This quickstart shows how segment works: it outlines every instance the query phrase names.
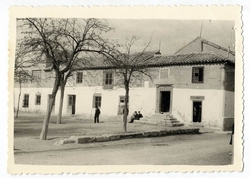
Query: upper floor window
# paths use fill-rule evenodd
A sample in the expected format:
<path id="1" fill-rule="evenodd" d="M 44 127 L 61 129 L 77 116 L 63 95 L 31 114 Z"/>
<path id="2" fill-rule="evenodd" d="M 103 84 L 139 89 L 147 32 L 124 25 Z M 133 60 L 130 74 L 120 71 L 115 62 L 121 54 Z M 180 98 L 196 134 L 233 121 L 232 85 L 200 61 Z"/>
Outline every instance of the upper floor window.
<path id="1" fill-rule="evenodd" d="M 28 83 L 29 81 L 29 76 L 30 76 L 28 71 L 26 70 L 19 70 L 21 71 L 17 71 L 17 75 L 15 79 L 15 80 L 20 83 Z"/>
<path id="2" fill-rule="evenodd" d="M 134 82 L 136 87 L 142 87 L 143 85 L 143 79 L 141 74 L 136 74 L 138 75 L 134 75 L 134 80 L 136 80 L 131 82 Z"/>
<path id="3" fill-rule="evenodd" d="M 40 105 L 41 103 L 41 94 L 36 94 L 36 98 L 35 103 L 36 105 Z"/>
<path id="4" fill-rule="evenodd" d="M 167 78 L 168 78 L 169 74 L 169 69 L 160 69 L 160 79 Z"/>
<path id="5" fill-rule="evenodd" d="M 82 83 L 83 81 L 83 72 L 77 72 L 76 81 L 76 83 Z"/>
<path id="6" fill-rule="evenodd" d="M 203 83 L 204 81 L 204 67 L 193 67 L 192 70 L 192 83 Z"/>
<path id="7" fill-rule="evenodd" d="M 35 82 L 41 82 L 41 70 L 33 70 L 32 73 L 32 81 Z"/>
<path id="8" fill-rule="evenodd" d="M 29 94 L 24 94 L 23 105 L 24 108 L 28 108 L 29 106 Z"/>
<path id="9" fill-rule="evenodd" d="M 104 88 L 110 89 L 113 88 L 113 72 L 111 71 L 106 72 L 106 71 L 103 73 L 104 77 Z"/>

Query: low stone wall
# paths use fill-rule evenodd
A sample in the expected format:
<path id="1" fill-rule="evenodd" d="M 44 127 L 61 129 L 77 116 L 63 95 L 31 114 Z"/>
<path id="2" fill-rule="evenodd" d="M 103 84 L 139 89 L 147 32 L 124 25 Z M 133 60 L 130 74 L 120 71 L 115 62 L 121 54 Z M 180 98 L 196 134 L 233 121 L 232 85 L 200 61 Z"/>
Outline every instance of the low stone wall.
<path id="1" fill-rule="evenodd" d="M 191 129 L 183 129 L 167 130 L 153 131 L 149 131 L 134 133 L 115 134 L 105 135 L 93 137 L 89 136 L 73 136 L 69 137 L 69 139 L 60 140 L 60 141 L 53 144 L 58 146 L 60 145 L 73 143 L 82 144 L 94 142 L 104 142 L 118 140 L 122 139 L 141 138 L 152 137 L 165 136 L 183 134 L 197 134 L 199 133 L 199 129 L 198 128 L 195 128 Z"/>

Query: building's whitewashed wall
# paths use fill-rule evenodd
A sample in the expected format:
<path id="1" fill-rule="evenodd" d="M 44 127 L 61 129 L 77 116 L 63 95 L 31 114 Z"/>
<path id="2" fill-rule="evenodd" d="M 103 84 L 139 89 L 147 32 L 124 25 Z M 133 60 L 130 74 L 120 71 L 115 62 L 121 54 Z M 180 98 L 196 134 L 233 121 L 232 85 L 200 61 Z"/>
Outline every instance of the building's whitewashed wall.
<path id="1" fill-rule="evenodd" d="M 223 124 L 223 116 L 224 118 L 223 105 L 224 100 L 223 98 L 224 94 L 224 90 L 219 90 L 197 89 L 180 89 L 174 88 L 173 91 L 173 98 L 172 114 L 177 118 L 188 125 L 188 124 L 192 123 L 193 119 L 193 101 L 202 101 L 202 116 L 201 123 L 204 125 L 212 127 L 222 128 Z M 191 96 L 200 96 L 204 97 L 204 100 L 193 100 L 192 101 Z"/>
<path id="2" fill-rule="evenodd" d="M 125 90 L 121 88 L 118 88 L 110 90 L 105 90 L 101 86 L 97 87 L 67 87 L 65 90 L 63 110 L 63 115 L 70 115 L 70 111 L 68 108 L 68 95 L 76 95 L 76 115 L 86 114 L 89 115 L 93 115 L 95 109 L 93 107 L 93 95 L 96 93 L 101 93 L 102 98 L 101 111 L 102 115 L 113 116 L 117 116 L 118 112 L 119 96 L 125 96 Z M 155 113 L 155 95 L 156 91 L 155 88 L 147 88 L 142 87 L 138 88 L 131 88 L 130 91 L 129 110 L 131 115 L 133 111 L 141 111 L 145 116 L 149 116 Z M 51 92 L 53 88 L 41 88 L 38 90 L 35 88 L 31 89 L 27 88 L 22 89 L 22 94 L 20 100 L 20 110 L 28 112 L 45 112 L 46 110 L 48 100 L 48 96 Z M 55 105 L 55 109 L 53 110 L 52 114 L 57 114 L 59 109 L 60 89 L 57 94 Z M 29 108 L 24 108 L 22 104 L 25 93 L 29 94 Z M 15 109 L 17 108 L 18 96 L 18 88 L 15 88 L 14 103 Z M 41 96 L 41 105 L 35 105 L 35 99 L 38 92 Z"/>

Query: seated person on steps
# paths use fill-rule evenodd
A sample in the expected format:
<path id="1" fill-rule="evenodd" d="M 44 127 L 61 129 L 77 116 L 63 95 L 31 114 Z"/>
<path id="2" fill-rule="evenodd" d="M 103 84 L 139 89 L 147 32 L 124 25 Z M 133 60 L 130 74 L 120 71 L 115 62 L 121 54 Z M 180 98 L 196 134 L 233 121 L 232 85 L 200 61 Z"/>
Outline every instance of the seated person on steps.
<path id="1" fill-rule="evenodd" d="M 143 117 L 143 116 L 140 112 L 139 110 L 137 114 L 137 112 L 136 110 L 132 116 L 131 115 L 130 122 L 128 123 L 133 123 L 135 119 L 136 120 L 141 120 L 139 119 Z"/>

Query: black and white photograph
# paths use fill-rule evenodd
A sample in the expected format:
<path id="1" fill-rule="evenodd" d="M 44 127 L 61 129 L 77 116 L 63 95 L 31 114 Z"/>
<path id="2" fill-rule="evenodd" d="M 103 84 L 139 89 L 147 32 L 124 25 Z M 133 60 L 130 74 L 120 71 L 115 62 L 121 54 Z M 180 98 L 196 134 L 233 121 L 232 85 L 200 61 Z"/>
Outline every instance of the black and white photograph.
<path id="1" fill-rule="evenodd" d="M 125 15 L 128 11 L 124 11 L 123 17 L 119 17 L 82 15 L 81 17 L 72 15 L 54 16 L 44 14 L 40 16 L 36 14 L 15 16 L 12 25 L 13 35 L 10 41 L 12 54 L 11 71 L 13 83 L 10 87 L 10 132 L 12 139 L 12 155 L 9 161 L 15 166 L 70 166 L 135 166 L 135 173 L 138 166 L 163 166 L 168 172 L 168 166 L 177 166 L 176 170 L 182 171 L 181 166 L 193 166 L 192 171 L 198 166 L 211 167 L 207 170 L 238 170 L 242 168 L 241 131 L 242 123 L 241 108 L 242 110 L 241 92 L 236 84 L 242 77 L 238 68 L 242 67 L 240 46 L 241 38 L 236 35 L 240 33 L 239 23 L 233 18 L 224 19 L 206 16 L 202 18 L 185 19 L 177 18 L 152 18 L 149 14 L 144 18 L 134 18 Z M 204 7 L 205 11 L 209 11 L 211 7 Z M 142 14 L 150 11 L 145 10 Z"/>

